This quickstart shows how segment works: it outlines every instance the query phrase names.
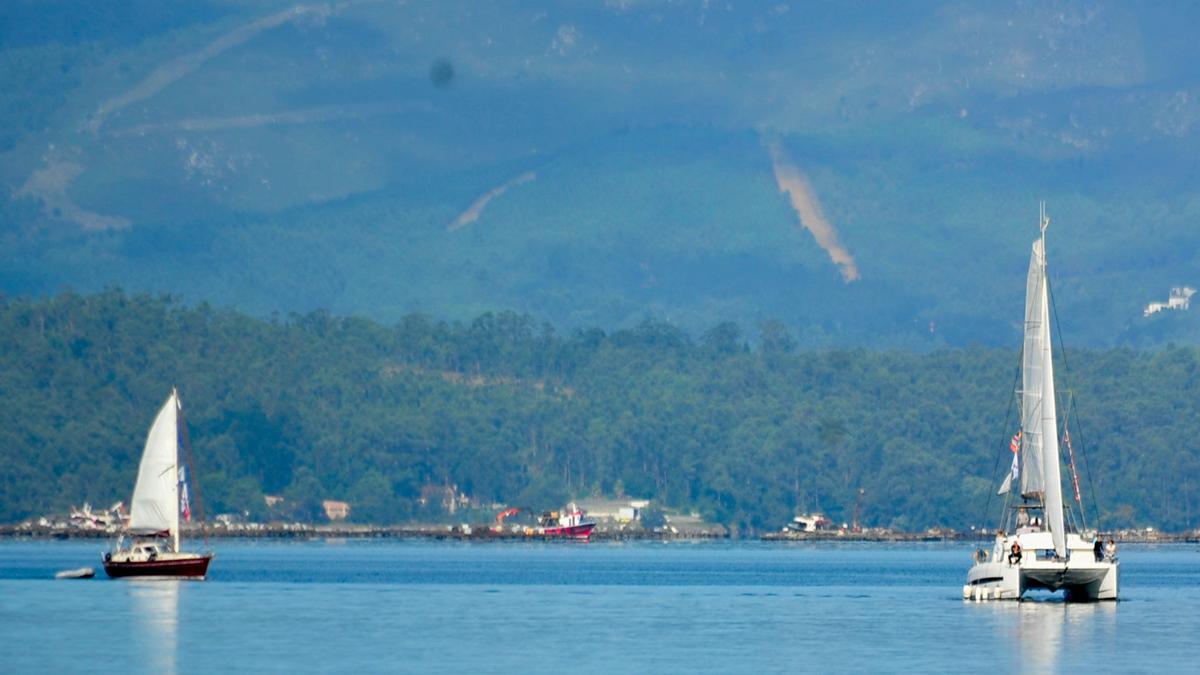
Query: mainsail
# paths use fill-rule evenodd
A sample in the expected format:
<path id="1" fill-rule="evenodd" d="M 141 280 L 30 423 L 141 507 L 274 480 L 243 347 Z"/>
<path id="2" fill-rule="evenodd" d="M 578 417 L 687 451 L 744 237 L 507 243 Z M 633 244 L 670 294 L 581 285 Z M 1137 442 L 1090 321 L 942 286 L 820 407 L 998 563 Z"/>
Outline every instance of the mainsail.
<path id="1" fill-rule="evenodd" d="M 148 434 L 131 503 L 129 531 L 135 534 L 151 534 L 166 533 L 177 538 L 179 530 L 178 444 L 177 440 L 179 403 L 177 393 L 173 391 L 157 415 Z"/>
<path id="2" fill-rule="evenodd" d="M 1043 445 L 1041 421 L 1044 383 L 1043 372 L 1046 366 L 1047 354 L 1042 343 L 1049 342 L 1042 329 L 1047 327 L 1044 318 L 1048 314 L 1046 306 L 1044 240 L 1039 238 L 1033 245 L 1028 275 L 1022 359 L 1021 425 L 1022 431 L 1021 468 L 1021 495 L 1030 498 L 1039 496 L 1044 492 Z"/>
<path id="3" fill-rule="evenodd" d="M 1050 220 L 1042 213 L 1042 235 L 1033 245 L 1028 276 L 1022 372 L 1022 417 L 1021 490 L 1023 498 L 1042 499 L 1046 524 L 1051 533 L 1056 552 L 1063 557 L 1066 553 L 1054 380 L 1050 331 L 1045 251 L 1045 231 Z"/>

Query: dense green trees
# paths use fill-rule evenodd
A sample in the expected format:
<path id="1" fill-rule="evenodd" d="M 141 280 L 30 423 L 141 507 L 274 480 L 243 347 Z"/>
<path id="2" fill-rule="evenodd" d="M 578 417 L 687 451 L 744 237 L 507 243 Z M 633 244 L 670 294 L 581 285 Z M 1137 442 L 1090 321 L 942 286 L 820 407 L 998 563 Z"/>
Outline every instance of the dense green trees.
<path id="1" fill-rule="evenodd" d="M 356 521 L 387 522 L 436 516 L 440 498 L 419 499 L 450 485 L 484 505 L 497 502 L 548 508 L 567 498 L 599 493 L 652 497 L 666 507 L 693 509 L 745 532 L 776 527 L 797 510 L 824 510 L 837 522 L 850 520 L 860 488 L 864 524 L 903 527 L 990 525 L 996 514 L 984 512 L 1007 459 L 1007 439 L 1016 426 L 1009 409 L 1017 354 L 1010 350 L 977 348 L 929 353 L 798 350 L 783 324 L 766 322 L 761 346 L 750 350 L 737 324 L 720 323 L 696 340 L 670 324 L 656 321 L 608 334 L 593 329 L 562 335 L 522 314 L 485 314 L 466 325 L 411 314 L 392 327 L 320 312 L 266 321 L 204 305 L 189 308 L 171 299 L 110 292 L 88 296 L 65 294 L 48 299 L 0 298 L 0 521 L 13 521 L 87 501 L 102 504 L 128 498 L 150 415 L 173 384 L 181 388 L 208 513 L 247 510 L 264 517 L 263 494 L 281 494 L 290 517 L 319 518 L 322 498 L 351 501 Z M 1172 529 L 1195 527 L 1200 458 L 1196 450 L 1198 350 L 1174 347 L 1158 351 L 1070 351 L 1059 384 L 1079 405 L 1061 404 L 1080 425 L 1073 433 L 1086 487 L 1093 483 L 1105 526 L 1149 524 Z"/>

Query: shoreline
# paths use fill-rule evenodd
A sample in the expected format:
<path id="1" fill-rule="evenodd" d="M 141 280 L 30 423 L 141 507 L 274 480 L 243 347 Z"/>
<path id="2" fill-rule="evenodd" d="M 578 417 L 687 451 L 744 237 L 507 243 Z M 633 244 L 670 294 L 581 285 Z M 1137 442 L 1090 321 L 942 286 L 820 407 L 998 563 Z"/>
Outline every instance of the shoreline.
<path id="1" fill-rule="evenodd" d="M 473 541 L 570 541 L 564 538 L 517 531 L 494 531 L 486 527 L 470 527 L 439 525 L 374 526 L 366 525 L 310 525 L 291 523 L 276 523 L 256 526 L 214 527 L 205 532 L 198 528 L 190 528 L 184 532 L 188 538 L 231 539 L 415 539 Z M 768 542 L 803 543 L 851 542 L 903 544 L 990 541 L 993 536 L 954 532 L 862 532 L 830 531 L 809 533 L 771 532 L 743 538 Z M 631 529 L 597 529 L 591 535 L 591 541 L 692 541 L 733 539 L 724 528 L 678 532 Z M 111 539 L 121 534 L 114 530 L 21 525 L 0 525 L 0 539 Z M 1200 532 L 1170 533 L 1112 532 L 1113 540 L 1123 544 L 1200 544 Z"/>

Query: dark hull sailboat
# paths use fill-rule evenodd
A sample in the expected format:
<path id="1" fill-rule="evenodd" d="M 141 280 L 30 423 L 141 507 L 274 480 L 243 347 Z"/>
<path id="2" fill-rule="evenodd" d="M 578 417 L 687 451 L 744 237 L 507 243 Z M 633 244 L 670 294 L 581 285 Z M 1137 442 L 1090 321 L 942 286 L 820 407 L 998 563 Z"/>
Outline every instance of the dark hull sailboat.
<path id="1" fill-rule="evenodd" d="M 200 579 L 205 578 L 209 564 L 214 556 L 210 553 L 201 554 L 193 553 L 183 553 L 179 554 L 167 554 L 161 558 L 142 560 L 113 560 L 106 558 L 103 564 L 106 574 L 111 578 L 140 577 L 154 577 Z"/>
<path id="2" fill-rule="evenodd" d="M 211 552 L 186 552 L 181 549 L 181 516 L 190 520 L 190 511 L 185 466 L 181 465 L 179 437 L 182 430 L 184 448 L 190 448 L 177 392 L 173 391 L 156 417 L 147 437 L 134 490 L 129 524 L 125 532 L 133 538 L 127 546 L 124 535 L 113 549 L 102 556 L 102 565 L 110 578 L 160 577 L 204 579 L 213 556 Z"/>

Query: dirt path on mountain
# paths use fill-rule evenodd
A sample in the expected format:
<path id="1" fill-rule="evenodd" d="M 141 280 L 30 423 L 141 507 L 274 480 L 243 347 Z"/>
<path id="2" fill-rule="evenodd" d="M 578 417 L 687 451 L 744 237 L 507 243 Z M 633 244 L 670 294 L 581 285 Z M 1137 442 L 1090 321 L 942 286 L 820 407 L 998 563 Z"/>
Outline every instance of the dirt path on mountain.
<path id="1" fill-rule="evenodd" d="M 167 86 L 197 70 L 206 62 L 228 50 L 244 43 L 263 32 L 288 22 L 307 17 L 320 20 L 344 8 L 344 4 L 335 7 L 327 4 L 299 5 L 256 20 L 231 30 L 199 50 L 168 61 L 162 64 L 131 89 L 102 103 L 84 126 L 88 131 L 97 132 L 111 114 L 131 104 L 152 97 Z"/>
<path id="2" fill-rule="evenodd" d="M 536 173 L 531 171 L 522 174 L 489 191 L 478 198 L 445 229 L 449 231 L 457 230 L 477 220 L 490 202 L 503 194 L 513 187 L 536 180 Z"/>
<path id="3" fill-rule="evenodd" d="M 788 194 L 792 205 L 800 219 L 802 226 L 810 232 L 820 247 L 826 251 L 846 282 L 853 282 L 861 277 L 853 256 L 841 243 L 836 229 L 824 215 L 819 202 L 808 179 L 798 166 L 789 159 L 777 141 L 769 141 L 765 143 L 770 153 L 775 175 L 780 191 Z"/>
<path id="4" fill-rule="evenodd" d="M 178 131 L 217 131 L 248 128 L 270 125 L 295 125 L 403 114 L 415 112 L 437 113 L 437 108 L 428 102 L 409 103 L 329 105 L 271 113 L 260 113 L 226 117 L 194 118 L 170 122 L 147 124 L 112 130 L 105 133 L 113 137 L 141 136 L 151 133 Z"/>

